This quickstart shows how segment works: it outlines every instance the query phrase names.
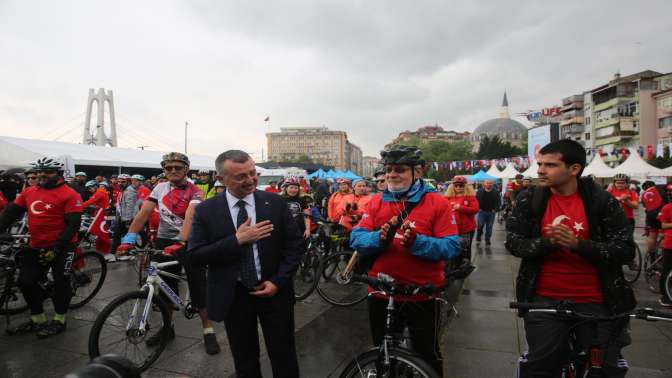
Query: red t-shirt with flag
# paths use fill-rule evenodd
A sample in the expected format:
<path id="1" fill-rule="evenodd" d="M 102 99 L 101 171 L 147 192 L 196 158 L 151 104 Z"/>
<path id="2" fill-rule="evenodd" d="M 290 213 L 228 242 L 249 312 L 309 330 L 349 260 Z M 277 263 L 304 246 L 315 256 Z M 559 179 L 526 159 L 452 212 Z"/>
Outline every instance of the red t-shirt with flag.
<path id="1" fill-rule="evenodd" d="M 623 201 L 619 198 L 624 195 L 628 195 L 628 199 L 631 201 L 637 201 L 638 199 L 637 193 L 626 188 L 625 190 L 619 190 L 614 187 L 608 190 L 614 197 L 618 199 L 624 211 L 626 218 L 630 219 L 634 219 L 634 209 L 629 206 Z"/>
<path id="2" fill-rule="evenodd" d="M 641 196 L 643 205 L 646 211 L 650 211 L 654 210 L 658 208 L 663 204 L 663 200 L 658 190 L 655 186 L 651 186 L 643 192 Z"/>
<path id="3" fill-rule="evenodd" d="M 538 295 L 559 300 L 570 300 L 576 303 L 603 303 L 603 296 L 599 282 L 597 270 L 588 260 L 576 253 L 564 248 L 560 248 L 545 256 L 538 278 L 536 293 Z M 562 224 L 570 228 L 578 239 L 585 239 L 589 238 L 589 229 L 582 199 L 578 192 L 564 197 L 553 193 L 549 198 L 546 210 L 542 219 L 541 230 L 542 235 L 546 236 L 545 226 Z"/>
<path id="4" fill-rule="evenodd" d="M 14 203 L 27 210 L 28 216 L 28 226 L 30 233 L 30 247 L 37 248 L 49 247 L 54 246 L 65 228 L 65 224 L 64 215 L 70 213 L 82 213 L 83 210 L 81 196 L 75 191 L 67 185 L 59 185 L 58 187 L 50 189 L 43 188 L 39 186 L 34 186 L 26 188 L 16 199 Z M 72 243 L 77 242 L 77 234 L 75 233 L 70 241 Z"/>
<path id="5" fill-rule="evenodd" d="M 662 223 L 672 223 L 672 203 L 669 203 L 662 207 L 662 208 L 658 215 L 657 219 Z M 672 249 L 672 229 L 661 229 L 664 235 L 662 245 L 662 249 Z"/>
<path id="6" fill-rule="evenodd" d="M 401 231 L 399 231 L 392 241 L 377 259 L 368 274 L 374 278 L 380 272 L 388 274 L 403 283 L 410 283 L 418 285 L 424 285 L 428 283 L 437 286 L 443 283 L 445 262 L 435 262 L 422 259 L 413 255 L 409 247 L 401 245 Z M 458 232 L 453 212 L 445 198 L 437 193 L 429 192 L 424 195 L 420 202 L 411 212 L 407 219 L 414 223 L 416 234 L 440 238 L 457 234 Z M 399 216 L 404 206 L 398 202 L 383 202 L 381 194 L 377 194 L 370 202 L 358 226 L 370 231 L 377 230 L 394 216 Z M 399 300 L 419 300 L 424 298 L 399 298 Z"/>

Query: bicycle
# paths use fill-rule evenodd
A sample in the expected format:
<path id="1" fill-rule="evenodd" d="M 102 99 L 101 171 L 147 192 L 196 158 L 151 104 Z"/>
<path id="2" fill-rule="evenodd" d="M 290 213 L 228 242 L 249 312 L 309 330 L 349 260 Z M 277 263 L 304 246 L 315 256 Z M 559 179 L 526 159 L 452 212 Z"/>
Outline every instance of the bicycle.
<path id="1" fill-rule="evenodd" d="M 661 279 L 663 279 L 662 275 L 663 267 L 663 255 L 662 248 L 659 247 L 654 250 L 647 252 L 644 257 L 643 262 L 643 271 L 645 280 L 650 291 L 654 293 L 660 293 L 660 288 L 659 284 Z"/>
<path id="2" fill-rule="evenodd" d="M 373 348 L 355 357 L 340 374 L 340 378 L 365 377 L 419 377 L 432 378 L 437 377 L 441 375 L 417 354 L 413 351 L 408 332 L 404 331 L 400 332 L 395 329 L 398 321 L 395 309 L 395 297 L 422 294 L 432 297 L 447 289 L 455 280 L 464 279 L 476 268 L 469 263 L 451 272 L 447 275 L 443 284 L 437 287 L 430 285 L 419 286 L 399 283 L 393 278 L 383 273 L 379 273 L 376 278 L 363 275 L 354 275 L 351 279 L 371 286 L 374 291 L 370 294 L 381 294 L 387 297 L 388 304 L 386 310 L 385 330 L 381 345 Z M 436 300 L 444 301 L 439 296 Z"/>
<path id="3" fill-rule="evenodd" d="M 91 360 L 103 354 L 117 354 L 129 359 L 142 371 L 148 369 L 159 357 L 168 343 L 168 336 L 172 322 L 172 316 L 173 306 L 177 307 L 187 319 L 192 319 L 199 311 L 190 303 L 188 291 L 184 299 L 180 298 L 161 277 L 169 277 L 182 281 L 186 281 L 186 276 L 173 274 L 161 269 L 170 266 L 177 265 L 178 261 L 159 262 L 151 261 L 147 269 L 147 275 L 146 282 L 141 289 L 122 294 L 107 305 L 96 318 L 89 335 L 88 346 L 88 352 Z M 159 336 L 158 344 L 151 346 L 146 345 L 146 341 L 154 336 Z M 147 250 L 141 251 L 150 255 L 162 253 L 162 250 Z M 159 297 L 158 291 L 162 292 L 165 297 Z"/>
<path id="4" fill-rule="evenodd" d="M 9 325 L 9 316 L 24 312 L 28 307 L 17 285 L 22 262 L 21 250 L 28 244 L 29 234 L 12 235 L 12 241 L 0 242 L 0 286 L 0 314 L 7 315 L 7 322 Z M 79 308 L 90 302 L 101 289 L 107 275 L 107 266 L 105 260 L 100 254 L 93 251 L 76 254 L 71 266 L 71 279 L 72 295 L 69 308 L 74 309 Z M 53 298 L 54 288 L 54 282 L 50 271 L 43 282 L 39 283 L 44 292 L 46 297 Z"/>
<path id="5" fill-rule="evenodd" d="M 306 252 L 303 256 L 301 261 L 293 278 L 295 300 L 301 300 L 306 299 L 316 288 L 321 270 L 322 262 L 329 253 L 330 247 L 330 240 L 329 236 L 331 233 L 331 222 L 321 221 L 317 221 L 318 227 L 317 231 L 311 235 L 307 242 Z"/>
<path id="6" fill-rule="evenodd" d="M 568 319 L 576 320 L 578 324 L 570 328 L 571 337 L 569 337 L 568 354 L 560 369 L 562 378 L 575 378 L 579 377 L 598 378 L 606 376 L 603 369 L 604 359 L 603 351 L 597 335 L 597 323 L 607 321 L 622 320 L 621 329 L 612 332 L 606 345 L 610 345 L 619 335 L 621 330 L 627 326 L 627 319 L 632 318 L 649 321 L 672 321 L 672 314 L 659 312 L 649 308 L 638 309 L 633 312 L 607 316 L 603 316 L 575 311 L 573 302 L 568 301 L 562 301 L 555 304 L 541 303 L 510 302 L 509 308 L 533 312 L 555 313 Z M 587 323 L 594 328 L 590 347 L 585 351 L 573 333 L 575 327 Z M 516 377 L 520 377 L 520 365 L 527 362 L 527 353 L 523 353 L 518 360 Z"/>

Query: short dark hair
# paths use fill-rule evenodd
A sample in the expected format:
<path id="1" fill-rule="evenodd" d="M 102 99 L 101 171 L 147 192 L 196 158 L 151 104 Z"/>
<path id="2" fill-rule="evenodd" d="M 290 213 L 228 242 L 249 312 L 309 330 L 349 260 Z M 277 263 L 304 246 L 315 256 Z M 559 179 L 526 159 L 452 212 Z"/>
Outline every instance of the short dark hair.
<path id="1" fill-rule="evenodd" d="M 548 144 L 542 148 L 539 152 L 542 155 L 555 153 L 559 153 L 561 155 L 561 159 L 566 165 L 568 167 L 575 164 L 581 165 L 581 169 L 576 177 L 580 177 L 586 165 L 586 151 L 582 145 L 575 141 L 567 139 L 562 139 Z"/>
<path id="2" fill-rule="evenodd" d="M 251 156 L 247 153 L 241 150 L 227 150 L 218 156 L 215 161 L 215 168 L 219 175 L 223 175 L 223 166 L 224 162 L 228 160 L 232 161 L 236 163 L 244 163 L 251 159 Z"/>

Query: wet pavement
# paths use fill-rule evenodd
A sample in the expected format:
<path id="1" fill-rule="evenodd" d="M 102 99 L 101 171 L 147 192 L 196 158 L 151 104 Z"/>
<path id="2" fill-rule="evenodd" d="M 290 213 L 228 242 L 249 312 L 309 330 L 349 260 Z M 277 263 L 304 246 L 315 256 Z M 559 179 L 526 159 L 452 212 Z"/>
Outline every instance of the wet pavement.
<path id="1" fill-rule="evenodd" d="M 459 317 L 450 317 L 443 336 L 444 376 L 449 377 L 514 377 L 514 362 L 526 346 L 522 322 L 508 307 L 508 302 L 512 300 L 518 261 L 504 250 L 504 231 L 497 226 L 491 247 L 474 245 L 475 264 L 479 267 L 464 284 L 454 288 L 451 297 L 456 299 Z M 126 263 L 109 264 L 110 269 L 104 288 L 90 304 L 68 314 L 68 330 L 63 334 L 44 340 L 37 340 L 34 335 L 6 337 L 4 320 L 0 326 L 0 377 L 60 377 L 88 362 L 88 336 L 94 319 L 104 306 L 120 294 L 134 289 L 135 271 Z M 355 355 L 367 349 L 370 344 L 366 307 L 364 303 L 350 308 L 332 307 L 315 294 L 296 305 L 296 336 L 300 367 L 304 377 L 335 377 Z M 222 324 L 215 325 L 222 351 L 219 355 L 211 356 L 205 354 L 199 319 L 186 320 L 182 315 L 175 315 L 177 339 L 170 343 L 157 362 L 144 375 L 148 377 L 230 377 L 233 373 L 233 365 Z M 631 367 L 628 377 L 672 377 L 672 323 L 634 321 L 632 325 L 633 344 L 623 350 Z M 657 295 L 648 291 L 641 276 L 635 286 L 640 306 L 660 307 L 657 303 Z M 262 346 L 262 368 L 266 377 L 271 377 L 270 364 Z M 17 324 L 26 316 L 12 316 L 12 324 Z"/>

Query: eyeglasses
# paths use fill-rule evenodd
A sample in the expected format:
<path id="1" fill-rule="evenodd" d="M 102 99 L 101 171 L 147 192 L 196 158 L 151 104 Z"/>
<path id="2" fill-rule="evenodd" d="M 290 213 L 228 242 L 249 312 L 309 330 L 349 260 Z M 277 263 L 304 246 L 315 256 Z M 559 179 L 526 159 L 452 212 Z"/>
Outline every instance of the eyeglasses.
<path id="1" fill-rule="evenodd" d="M 164 170 L 168 172 L 172 171 L 179 172 L 184 171 L 185 167 L 186 166 L 178 165 L 180 166 L 175 165 L 177 166 L 164 166 Z"/>
<path id="2" fill-rule="evenodd" d="M 377 183 L 384 183 L 387 181 L 384 179 L 380 179 L 382 180 L 376 180 Z"/>
<path id="3" fill-rule="evenodd" d="M 465 187 L 464 186 L 464 184 L 454 184 L 454 187 L 459 188 Z"/>
<path id="4" fill-rule="evenodd" d="M 404 173 L 410 169 L 409 167 L 401 166 L 389 166 L 391 167 L 386 167 L 386 173 L 389 173 L 394 172 L 398 174 Z"/>
<path id="5" fill-rule="evenodd" d="M 29 176 L 25 178 L 28 180 L 35 180 L 38 178 L 35 176 Z"/>

